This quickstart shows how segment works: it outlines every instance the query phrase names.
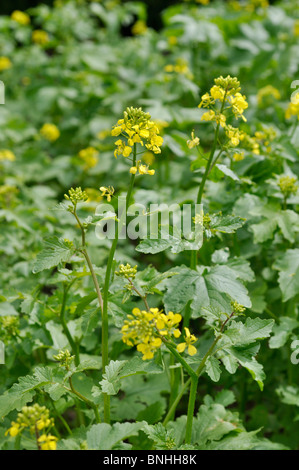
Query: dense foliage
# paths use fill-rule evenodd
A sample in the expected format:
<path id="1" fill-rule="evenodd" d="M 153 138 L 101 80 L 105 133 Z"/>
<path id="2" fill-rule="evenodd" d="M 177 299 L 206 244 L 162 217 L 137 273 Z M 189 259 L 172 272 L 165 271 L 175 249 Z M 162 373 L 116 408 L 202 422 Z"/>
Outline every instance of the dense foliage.
<path id="1" fill-rule="evenodd" d="M 0 104 L 0 252 L 1 256 L 0 337 L 0 449 L 138 449 L 297 449 L 299 396 L 297 354 L 299 279 L 298 153 L 299 139 L 298 46 L 299 30 L 298 0 L 285 1 L 269 6 L 267 0 L 181 2 L 162 11 L 163 28 L 158 32 L 148 27 L 145 2 L 57 0 L 52 8 L 46 5 L 0 17 L 0 78 L 5 88 L 5 104 Z M 165 204 L 192 205 L 193 227 L 201 229 L 203 245 L 173 229 L 167 239 L 161 237 L 167 226 L 161 222 L 157 235 L 138 239 L 120 237 L 122 219 L 96 208 L 103 201 L 116 210 L 120 195 L 129 204 Z M 114 240 L 99 237 L 97 229 L 112 223 L 118 227 Z M 197 213 L 195 203 L 204 204 Z"/>

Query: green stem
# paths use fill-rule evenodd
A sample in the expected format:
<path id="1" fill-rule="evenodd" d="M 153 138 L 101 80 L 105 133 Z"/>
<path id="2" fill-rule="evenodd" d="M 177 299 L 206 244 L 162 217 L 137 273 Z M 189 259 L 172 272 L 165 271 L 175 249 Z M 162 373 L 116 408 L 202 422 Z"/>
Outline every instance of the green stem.
<path id="1" fill-rule="evenodd" d="M 163 425 L 166 426 L 167 423 L 174 417 L 176 409 L 182 397 L 188 388 L 191 382 L 191 381 L 190 377 L 181 388 L 180 392 L 177 395 L 175 399 L 172 403 L 170 408 L 166 416 L 163 421 Z"/>
<path id="2" fill-rule="evenodd" d="M 206 168 L 199 187 L 197 198 L 197 204 L 201 204 L 204 190 L 207 178 L 208 178 L 210 171 L 220 156 L 221 152 L 218 155 L 213 164 L 213 161 L 214 156 L 217 146 L 218 139 L 220 127 L 220 123 L 219 121 L 216 127 L 215 135 L 213 144 L 209 157 Z M 195 253 L 191 254 L 191 263 L 190 267 L 194 270 L 194 261 L 195 261 L 195 268 L 197 263 L 196 260 L 196 256 L 197 251 L 195 250 L 194 249 Z M 224 97 L 220 112 L 220 114 L 222 113 L 224 106 L 227 92 L 226 90 Z M 211 168 L 212 163 L 213 165 Z"/>
<path id="3" fill-rule="evenodd" d="M 88 407 L 89 407 L 94 410 L 95 418 L 97 423 L 100 423 L 101 421 L 97 405 L 84 396 L 74 388 L 72 381 L 72 377 L 69 377 L 69 382 L 70 388 L 73 394 L 75 394 L 78 398 L 86 403 Z"/>
<path id="4" fill-rule="evenodd" d="M 102 324 L 102 374 L 105 374 L 105 369 L 108 364 L 108 299 L 109 287 L 114 256 L 116 249 L 118 241 L 119 233 L 119 225 L 116 225 L 115 235 L 110 251 L 107 263 L 104 285 L 103 296 Z M 104 393 L 104 421 L 108 424 L 110 421 L 110 396 Z M 129 206 L 133 188 L 135 179 L 135 175 L 131 174 L 130 186 L 126 197 L 126 212 Z M 134 144 L 133 155 L 133 162 L 132 166 L 136 166 L 136 144 Z"/>
<path id="5" fill-rule="evenodd" d="M 79 349 L 78 345 L 74 340 L 68 328 L 65 318 L 65 309 L 66 305 L 67 295 L 70 289 L 70 288 L 74 281 L 67 286 L 64 283 L 63 290 L 63 296 L 61 308 L 60 313 L 60 321 L 64 332 L 67 338 L 72 350 L 72 352 L 75 357 L 75 365 L 78 366 L 80 362 Z"/>
<path id="6" fill-rule="evenodd" d="M 192 429 L 193 420 L 197 389 L 198 382 L 198 378 L 197 376 L 195 377 L 191 377 L 191 385 L 189 398 L 188 407 L 187 417 L 186 430 L 185 441 L 188 445 L 189 444 L 191 443 Z"/>

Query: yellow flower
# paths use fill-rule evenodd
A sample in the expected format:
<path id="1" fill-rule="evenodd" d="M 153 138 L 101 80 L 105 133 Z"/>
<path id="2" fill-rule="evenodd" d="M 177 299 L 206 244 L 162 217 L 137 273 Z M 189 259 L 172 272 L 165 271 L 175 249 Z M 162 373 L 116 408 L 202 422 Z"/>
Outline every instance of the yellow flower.
<path id="1" fill-rule="evenodd" d="M 12 67 L 12 63 L 8 57 L 1 56 L 0 59 L 0 71 L 3 71 L 11 68 Z"/>
<path id="2" fill-rule="evenodd" d="M 43 137 L 51 142 L 55 141 L 56 140 L 60 137 L 60 132 L 56 125 L 49 123 L 45 123 L 40 130 L 40 132 Z"/>
<path id="3" fill-rule="evenodd" d="M 137 350 L 143 353 L 142 359 L 144 360 L 153 358 L 156 351 L 162 345 L 162 341 L 161 337 L 170 336 L 179 337 L 181 333 L 177 327 L 182 318 L 180 314 L 175 314 L 171 311 L 166 315 L 157 308 L 152 308 L 148 311 L 135 308 L 132 311 L 132 315 L 128 315 L 121 330 L 123 342 L 129 346 L 137 345 Z"/>
<path id="4" fill-rule="evenodd" d="M 194 147 L 198 146 L 200 141 L 198 137 L 195 137 L 194 132 L 193 130 L 191 133 L 191 140 L 189 140 L 187 141 L 187 145 L 189 149 L 193 149 Z"/>
<path id="5" fill-rule="evenodd" d="M 225 94 L 225 90 L 219 86 L 215 85 L 210 90 L 211 95 L 214 100 L 218 99 L 222 102 L 224 98 Z"/>
<path id="6" fill-rule="evenodd" d="M 32 38 L 33 42 L 39 45 L 44 45 L 48 43 L 49 41 L 49 36 L 47 32 L 42 30 L 34 30 L 32 33 Z"/>
<path id="7" fill-rule="evenodd" d="M 14 437 L 18 435 L 21 431 L 22 430 L 20 424 L 18 424 L 14 422 L 11 422 L 12 426 L 5 432 L 6 437 L 8 434 L 12 437 Z"/>
<path id="8" fill-rule="evenodd" d="M 271 85 L 267 85 L 259 90 L 257 94 L 257 100 L 259 105 L 261 105 L 263 101 L 264 97 L 271 96 L 278 100 L 281 98 L 281 94 L 280 94 L 279 90 Z"/>
<path id="9" fill-rule="evenodd" d="M 160 153 L 163 139 L 159 134 L 159 129 L 157 124 L 150 120 L 151 118 L 149 114 L 144 112 L 141 108 L 135 108 L 131 107 L 126 109 L 124 113 L 124 118 L 119 120 L 110 133 L 114 136 L 123 135 L 127 141 L 126 142 L 120 139 L 115 142 L 117 148 L 114 153 L 115 157 L 122 155 L 127 158 L 132 153 L 132 147 L 136 144 L 140 144 L 155 153 Z"/>
<path id="10" fill-rule="evenodd" d="M 299 92 L 297 93 L 296 93 L 294 97 L 291 101 L 286 110 L 285 115 L 286 119 L 290 119 L 294 114 L 299 120 Z"/>
<path id="11" fill-rule="evenodd" d="M 197 339 L 194 335 L 193 336 L 190 332 L 189 328 L 185 327 L 185 342 L 181 343 L 177 346 L 177 350 L 179 353 L 183 353 L 187 347 L 188 354 L 192 356 L 196 354 L 197 350 L 193 344 L 194 343 L 198 340 Z"/>
<path id="12" fill-rule="evenodd" d="M 237 161 L 242 161 L 244 158 L 244 152 L 237 153 L 237 152 L 233 154 L 233 157 L 234 161 L 239 162 Z"/>
<path id="13" fill-rule="evenodd" d="M 57 442 L 58 438 L 52 435 L 50 435 L 42 434 L 44 435 L 40 436 L 38 440 L 39 444 L 41 444 L 41 450 L 56 450 L 57 446 Z"/>
<path id="14" fill-rule="evenodd" d="M 177 328 L 183 317 L 179 314 L 174 314 L 174 313 L 170 311 L 167 315 L 162 313 L 159 316 L 156 321 L 156 325 L 159 330 L 160 334 L 165 336 L 168 335 L 172 335 L 176 338 L 178 338 L 181 334 L 180 330 Z"/>
<path id="15" fill-rule="evenodd" d="M 131 29 L 133 35 L 140 35 L 144 34 L 147 30 L 147 26 L 145 22 L 146 21 L 140 20 L 136 21 L 136 22 Z"/>
<path id="16" fill-rule="evenodd" d="M 16 159 L 16 158 L 13 152 L 9 150 L 5 149 L 1 149 L 3 150 L 0 150 L 0 161 L 6 160 L 11 161 L 15 161 Z"/>
<path id="17" fill-rule="evenodd" d="M 215 119 L 215 111 L 211 110 L 210 110 L 206 112 L 202 115 L 201 120 L 208 121 L 216 120 Z"/>
<path id="18" fill-rule="evenodd" d="M 36 433 L 36 428 L 39 430 L 47 428 L 53 427 L 54 423 L 54 419 L 49 417 L 49 410 L 45 406 L 41 406 L 37 404 L 30 406 L 24 406 L 18 414 L 17 421 L 11 423 L 11 427 L 6 431 L 6 435 L 10 435 L 11 437 L 15 437 L 20 433 L 26 428 L 28 428 L 31 434 Z"/>
<path id="19" fill-rule="evenodd" d="M 79 151 L 78 155 L 81 160 L 85 163 L 85 167 L 87 168 L 91 168 L 95 167 L 98 162 L 98 150 L 91 146 L 86 148 Z"/>
<path id="20" fill-rule="evenodd" d="M 102 192 L 101 196 L 104 197 L 106 197 L 108 202 L 110 202 L 113 195 L 115 191 L 115 190 L 112 186 L 106 187 L 102 186 L 101 188 L 100 186 L 100 191 Z"/>
<path id="21" fill-rule="evenodd" d="M 246 119 L 243 115 L 244 110 L 248 108 L 248 104 L 245 96 L 238 92 L 234 96 L 230 96 L 231 103 L 232 107 L 232 110 L 234 114 L 237 119 L 240 117 L 245 121 L 246 121 Z"/>
<path id="22" fill-rule="evenodd" d="M 154 356 L 154 352 L 161 346 L 162 342 L 161 338 L 153 338 L 147 343 L 141 343 L 137 345 L 137 350 L 143 354 L 142 360 L 152 359 Z"/>
<path id="23" fill-rule="evenodd" d="M 11 15 L 11 19 L 22 25 L 26 25 L 30 24 L 30 18 L 28 14 L 19 10 L 15 10 Z"/>
<path id="24" fill-rule="evenodd" d="M 155 159 L 155 157 L 153 153 L 149 151 L 146 151 L 142 156 L 142 160 L 148 165 L 150 165 L 154 163 Z"/>
<path id="25" fill-rule="evenodd" d="M 239 145 L 240 139 L 240 133 L 238 128 L 234 128 L 233 126 L 229 125 L 228 125 L 225 130 L 227 136 L 230 140 L 230 144 L 234 147 L 238 145 Z"/>
<path id="26" fill-rule="evenodd" d="M 299 35 L 299 20 L 295 20 L 294 24 L 294 28 L 293 31 L 295 36 L 298 37 Z"/>
<path id="27" fill-rule="evenodd" d="M 168 44 L 172 46 L 176 45 L 178 42 L 178 38 L 175 36 L 169 36 L 168 39 Z"/>

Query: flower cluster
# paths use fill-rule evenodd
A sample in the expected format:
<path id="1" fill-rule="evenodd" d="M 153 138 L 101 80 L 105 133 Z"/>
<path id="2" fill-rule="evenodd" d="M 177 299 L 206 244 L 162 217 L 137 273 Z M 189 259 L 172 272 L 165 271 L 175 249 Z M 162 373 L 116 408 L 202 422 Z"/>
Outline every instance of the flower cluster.
<path id="1" fill-rule="evenodd" d="M 16 10 L 12 12 L 11 17 L 12 20 L 22 25 L 26 25 L 30 24 L 30 16 L 24 12 L 23 12 L 19 10 Z"/>
<path id="2" fill-rule="evenodd" d="M 151 169 L 149 169 L 149 166 L 141 163 L 141 160 L 139 160 L 138 162 L 137 160 L 136 166 L 132 166 L 130 169 L 130 173 L 135 175 L 137 172 L 141 175 L 150 174 L 148 175 L 153 175 L 155 174 L 155 170 Z"/>
<path id="3" fill-rule="evenodd" d="M 207 227 L 208 227 L 211 222 L 211 218 L 209 214 L 207 213 L 206 215 L 202 210 L 201 213 L 196 214 L 194 218 L 193 216 L 193 220 L 195 224 L 196 225 L 200 225 L 206 228 Z"/>
<path id="4" fill-rule="evenodd" d="M 146 24 L 144 20 L 137 20 L 134 24 L 131 29 L 132 34 L 137 36 L 139 35 L 143 35 L 147 30 L 148 29 Z"/>
<path id="5" fill-rule="evenodd" d="M 128 262 L 126 265 L 122 264 L 120 264 L 119 269 L 119 271 L 115 271 L 115 273 L 116 275 L 125 277 L 127 279 L 129 278 L 134 279 L 137 272 L 137 266 L 136 264 L 133 268 Z"/>
<path id="6" fill-rule="evenodd" d="M 175 64 L 169 64 L 164 67 L 165 72 L 170 73 L 177 73 L 185 76 L 190 79 L 193 79 L 193 75 L 190 71 L 188 64 L 185 59 L 181 58 L 178 58 Z"/>
<path id="7" fill-rule="evenodd" d="M 98 150 L 93 147 L 90 146 L 86 148 L 79 151 L 78 155 L 80 159 L 84 162 L 85 166 L 87 169 L 95 167 L 98 162 Z"/>
<path id="8" fill-rule="evenodd" d="M 81 187 L 74 188 L 72 188 L 67 192 L 69 193 L 64 195 L 65 199 L 70 200 L 75 207 L 78 202 L 83 202 L 87 201 L 88 197 L 87 193 L 84 191 L 82 191 Z"/>
<path id="9" fill-rule="evenodd" d="M 11 161 L 15 161 L 16 158 L 14 153 L 11 151 L 6 149 L 2 149 L 1 151 L 0 149 L 0 161 L 6 160 Z"/>
<path id="10" fill-rule="evenodd" d="M 49 36 L 47 32 L 42 30 L 34 30 L 32 33 L 32 38 L 33 42 L 39 45 L 44 45 L 48 43 L 49 41 Z"/>
<path id="11" fill-rule="evenodd" d="M 60 350 L 58 354 L 53 356 L 53 358 L 54 360 L 59 362 L 61 367 L 66 368 L 64 369 L 69 370 L 72 363 L 73 363 L 74 359 L 75 356 L 71 356 L 70 352 L 66 349 L 67 350 Z"/>
<path id="12" fill-rule="evenodd" d="M 10 338 L 19 334 L 19 318 L 16 316 L 10 315 L 0 316 L 0 326 L 1 324 L 0 336 L 2 339 L 5 338 Z"/>
<path id="13" fill-rule="evenodd" d="M 119 139 L 115 142 L 116 148 L 113 155 L 117 158 L 120 154 L 127 158 L 131 155 L 133 146 L 137 144 L 144 146 L 149 150 L 156 154 L 161 153 L 161 147 L 164 139 L 159 135 L 159 127 L 155 122 L 151 121 L 151 117 L 149 113 L 145 113 L 141 108 L 134 108 L 132 107 L 125 110 L 123 119 L 118 120 L 117 124 L 113 128 L 111 132 L 111 136 L 123 136 L 126 140 Z"/>
<path id="14" fill-rule="evenodd" d="M 240 304 L 236 301 L 232 301 L 231 303 L 231 307 L 234 314 L 243 314 L 243 312 L 247 309 L 242 305 Z"/>
<path id="15" fill-rule="evenodd" d="M 101 196 L 104 197 L 106 197 L 108 202 L 110 202 L 113 195 L 115 191 L 115 189 L 111 186 L 107 187 L 103 186 L 99 188 L 102 193 Z"/>
<path id="16" fill-rule="evenodd" d="M 143 354 L 142 360 L 152 359 L 155 353 L 161 346 L 164 338 L 169 341 L 172 337 L 177 338 L 181 337 L 181 332 L 178 326 L 182 319 L 181 315 L 172 312 L 164 313 L 157 308 L 150 308 L 149 311 L 133 308 L 132 315 L 128 315 L 122 328 L 123 342 L 129 346 L 137 345 L 137 350 Z M 185 341 L 177 345 L 178 352 L 183 353 L 187 347 L 188 354 L 193 355 L 196 353 L 196 348 L 192 345 L 198 340 L 190 332 L 188 328 L 185 328 Z"/>
<path id="17" fill-rule="evenodd" d="M 296 193 L 298 189 L 298 184 L 296 184 L 298 181 L 296 177 L 292 177 L 287 175 L 280 177 L 278 183 L 279 188 L 282 193 L 286 198 L 293 194 L 297 194 Z"/>
<path id="18" fill-rule="evenodd" d="M 270 96 L 277 100 L 279 100 L 281 97 L 279 90 L 271 85 L 267 85 L 259 90 L 257 94 L 257 97 L 258 105 L 261 106 L 266 98 Z"/>
<path id="19" fill-rule="evenodd" d="M 296 93 L 294 97 L 289 104 L 286 110 L 285 115 L 286 119 L 290 119 L 293 116 L 297 116 L 298 120 L 299 118 L 299 93 Z"/>
<path id="20" fill-rule="evenodd" d="M 40 134 L 47 140 L 51 142 L 53 142 L 59 138 L 60 136 L 60 132 L 56 125 L 55 125 L 51 123 L 45 123 L 40 130 Z"/>
<path id="21" fill-rule="evenodd" d="M 46 407 L 37 404 L 30 406 L 24 406 L 18 416 L 16 421 L 11 423 L 11 427 L 7 430 L 5 434 L 14 437 L 16 436 L 26 429 L 28 429 L 31 434 L 38 434 L 39 431 L 44 430 L 47 432 L 54 426 L 54 419 L 50 417 L 49 411 Z M 56 450 L 56 446 L 57 438 L 54 436 L 45 433 L 45 434 L 38 438 L 38 442 L 42 450 Z"/>
<path id="22" fill-rule="evenodd" d="M 2 56 L 0 58 L 0 72 L 11 68 L 12 67 L 12 63 L 8 57 Z"/>
<path id="23" fill-rule="evenodd" d="M 233 147 L 239 145 L 240 139 L 240 130 L 226 123 L 227 119 L 225 113 L 227 110 L 231 111 L 236 119 L 242 118 L 245 122 L 246 120 L 243 114 L 248 106 L 245 96 L 240 93 L 240 83 L 237 78 L 228 76 L 225 78 L 222 76 L 214 80 L 215 84 L 211 88 L 209 93 L 206 93 L 202 96 L 201 101 L 198 107 L 210 108 L 209 110 L 203 114 L 201 119 L 205 121 L 214 121 L 219 126 L 225 129 L 225 132 L 229 140 L 230 145 Z"/>
<path id="24" fill-rule="evenodd" d="M 144 360 L 153 358 L 154 354 L 160 347 L 162 343 L 162 337 L 169 337 L 173 335 L 176 339 L 181 334 L 177 327 L 182 318 L 181 315 L 170 312 L 166 315 L 157 308 L 152 308 L 148 311 L 137 308 L 133 308 L 132 315 L 127 315 L 128 321 L 126 319 L 122 328 L 123 342 L 129 346 L 137 345 L 137 350 L 143 353 L 143 360 Z"/>
<path id="25" fill-rule="evenodd" d="M 241 161 L 244 160 L 245 156 L 244 152 L 235 152 L 232 157 L 235 162 Z"/>

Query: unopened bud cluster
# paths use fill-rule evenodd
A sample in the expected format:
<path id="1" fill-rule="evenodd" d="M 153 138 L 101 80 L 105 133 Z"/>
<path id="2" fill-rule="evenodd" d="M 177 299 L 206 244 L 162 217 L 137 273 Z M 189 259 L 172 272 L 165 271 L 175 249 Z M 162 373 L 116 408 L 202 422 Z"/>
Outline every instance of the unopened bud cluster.
<path id="1" fill-rule="evenodd" d="M 137 272 L 137 266 L 136 264 L 133 268 L 130 264 L 127 263 L 126 265 L 122 264 L 120 264 L 119 269 L 119 271 L 115 271 L 115 273 L 116 275 L 125 277 L 127 279 L 129 278 L 134 279 Z"/>
<path id="2" fill-rule="evenodd" d="M 70 352 L 66 349 L 67 350 L 60 350 L 58 354 L 53 356 L 53 359 L 56 361 L 60 362 L 60 366 L 63 367 L 65 367 L 68 371 L 70 367 L 74 360 L 74 356 L 71 356 Z"/>

